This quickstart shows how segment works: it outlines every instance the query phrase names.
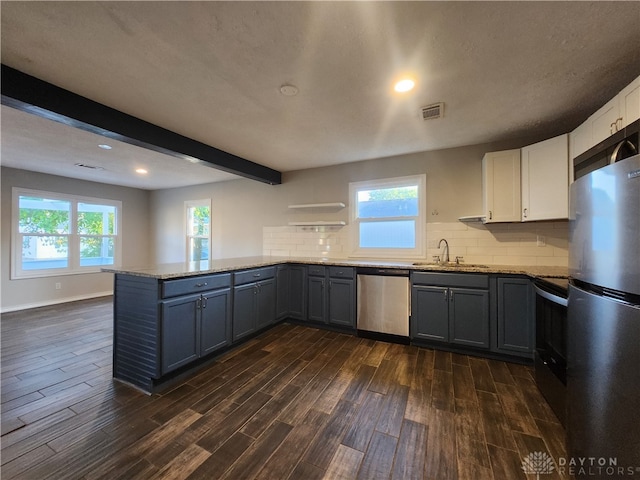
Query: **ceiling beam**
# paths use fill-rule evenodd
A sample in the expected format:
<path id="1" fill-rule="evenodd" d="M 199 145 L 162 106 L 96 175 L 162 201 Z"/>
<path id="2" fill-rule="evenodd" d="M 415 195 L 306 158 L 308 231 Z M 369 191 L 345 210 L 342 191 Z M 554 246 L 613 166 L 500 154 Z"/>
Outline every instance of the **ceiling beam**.
<path id="1" fill-rule="evenodd" d="M 282 183 L 280 172 L 181 135 L 99 103 L 39 79 L 2 64 L 1 69 L 1 82 L 2 104 L 74 127 L 110 138 L 203 165 L 269 184 L 273 185 Z"/>

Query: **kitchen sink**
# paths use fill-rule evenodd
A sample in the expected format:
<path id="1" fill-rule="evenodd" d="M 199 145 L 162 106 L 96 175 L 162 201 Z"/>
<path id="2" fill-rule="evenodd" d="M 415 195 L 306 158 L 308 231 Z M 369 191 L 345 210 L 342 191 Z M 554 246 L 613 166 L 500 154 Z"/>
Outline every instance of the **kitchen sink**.
<path id="1" fill-rule="evenodd" d="M 446 263 L 425 262 L 414 262 L 413 265 L 415 266 L 436 267 L 457 269 L 460 268 L 490 268 L 486 265 L 479 264 L 461 263 L 450 262 Z"/>

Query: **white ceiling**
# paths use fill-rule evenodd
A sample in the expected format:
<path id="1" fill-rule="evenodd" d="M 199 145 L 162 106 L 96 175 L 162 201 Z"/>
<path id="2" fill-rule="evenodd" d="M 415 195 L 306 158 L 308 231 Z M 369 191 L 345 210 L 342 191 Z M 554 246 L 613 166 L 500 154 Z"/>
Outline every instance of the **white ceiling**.
<path id="1" fill-rule="evenodd" d="M 1 2 L 1 63 L 167 129 L 276 170 L 287 171 L 437 149 L 525 138 L 544 138 L 570 131 L 640 73 L 640 2 L 88 2 L 11 2 Z M 223 180 L 234 177 L 206 167 L 123 144 L 106 153 L 95 148 L 99 138 L 50 121 L 2 107 L 2 165 L 70 176 L 151 189 Z M 417 77 L 417 88 L 403 97 L 391 92 L 392 80 L 405 71 Z M 444 119 L 421 121 L 419 107 L 444 101 Z M 294 84 L 300 89 L 297 96 L 284 97 L 278 89 L 284 84 Z M 135 177 L 130 170 L 139 163 L 150 166 L 146 178 Z M 85 172 L 73 163 L 96 163 L 106 170 Z"/>

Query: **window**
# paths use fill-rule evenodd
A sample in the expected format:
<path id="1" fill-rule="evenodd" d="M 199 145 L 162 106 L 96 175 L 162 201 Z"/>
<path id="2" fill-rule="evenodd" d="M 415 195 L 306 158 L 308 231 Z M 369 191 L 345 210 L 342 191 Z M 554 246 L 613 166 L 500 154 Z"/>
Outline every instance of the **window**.
<path id="1" fill-rule="evenodd" d="M 13 207 L 12 278 L 27 278 L 78 273 L 97 272 L 104 265 L 119 265 L 120 252 L 119 229 L 121 202 L 13 188 Z"/>
<path id="2" fill-rule="evenodd" d="M 209 260 L 210 244 L 210 220 L 211 200 L 185 201 L 186 209 L 186 234 L 187 256 L 187 261 L 192 261 Z"/>
<path id="3" fill-rule="evenodd" d="M 387 257 L 424 257 L 425 208 L 424 203 L 426 175 L 415 176 L 354 183 L 350 183 L 350 194 L 353 253 L 354 256 Z"/>

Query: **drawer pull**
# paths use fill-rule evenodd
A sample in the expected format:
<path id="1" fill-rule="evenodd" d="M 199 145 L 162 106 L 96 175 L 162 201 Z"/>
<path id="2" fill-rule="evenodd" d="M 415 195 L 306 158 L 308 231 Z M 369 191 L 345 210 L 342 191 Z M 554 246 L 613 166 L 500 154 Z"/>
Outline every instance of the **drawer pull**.
<path id="1" fill-rule="evenodd" d="M 198 288 L 203 287 L 208 285 L 208 283 L 206 282 L 204 283 L 196 283 L 195 286 L 196 287 Z"/>
<path id="2" fill-rule="evenodd" d="M 261 275 L 260 273 L 256 273 L 252 275 L 254 276 L 252 277 L 257 278 L 261 276 Z"/>

